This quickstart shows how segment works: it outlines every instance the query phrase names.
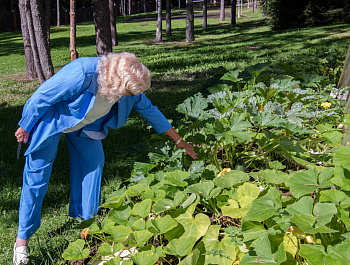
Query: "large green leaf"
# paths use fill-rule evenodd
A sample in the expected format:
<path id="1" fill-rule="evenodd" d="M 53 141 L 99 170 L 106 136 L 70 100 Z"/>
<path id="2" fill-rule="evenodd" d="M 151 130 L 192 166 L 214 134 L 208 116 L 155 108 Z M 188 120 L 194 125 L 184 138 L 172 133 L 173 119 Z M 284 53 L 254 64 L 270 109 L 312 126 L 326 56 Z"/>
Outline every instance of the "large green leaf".
<path id="1" fill-rule="evenodd" d="M 253 264 L 257 263 L 266 264 L 277 264 L 272 253 L 271 246 L 267 233 L 257 239 L 251 244 L 249 253 L 243 256 L 242 261 L 241 259 L 240 265 L 243 264 Z"/>
<path id="2" fill-rule="evenodd" d="M 120 257 L 115 257 L 111 259 L 104 263 L 106 265 L 120 265 Z M 126 262 L 123 262 L 123 265 L 127 265 Z"/>
<path id="3" fill-rule="evenodd" d="M 176 238 L 180 238 L 185 232 L 184 228 L 181 224 L 177 223 L 179 224 L 174 228 L 170 230 L 164 234 L 164 238 L 169 241 L 170 241 Z"/>
<path id="4" fill-rule="evenodd" d="M 350 207 L 350 197 L 342 191 L 336 190 L 337 189 L 332 189 L 330 190 L 324 190 L 320 192 L 321 195 L 319 201 L 320 199 L 320 202 L 326 201 L 331 202 L 344 209 Z"/>
<path id="5" fill-rule="evenodd" d="M 126 224 L 130 216 L 130 212 L 131 208 L 132 207 L 124 205 L 126 206 L 122 206 L 117 209 L 115 209 L 111 210 L 108 214 L 108 218 L 109 218 L 114 222 L 118 224 Z"/>
<path id="6" fill-rule="evenodd" d="M 306 259 L 307 259 L 308 264 L 312 265 L 316 265 L 325 264 L 325 260 L 326 254 L 323 246 L 319 245 L 311 245 L 301 244 L 300 247 L 300 255 Z"/>
<path id="7" fill-rule="evenodd" d="M 143 218 L 147 217 L 150 212 L 151 207 L 152 203 L 152 199 L 146 199 L 141 202 L 135 204 L 132 210 L 129 212 L 131 216 L 132 215 L 138 216 L 142 218 Z"/>
<path id="8" fill-rule="evenodd" d="M 265 182 L 275 184 L 280 184 L 284 183 L 289 176 L 288 174 L 280 171 L 267 169 L 266 170 L 262 170 L 257 172 L 257 175 L 265 180 Z"/>
<path id="9" fill-rule="evenodd" d="M 199 183 L 191 185 L 186 188 L 185 192 L 190 193 L 197 193 L 195 194 L 201 195 L 209 199 L 211 190 L 214 188 L 214 184 L 213 181 L 205 180 L 203 180 L 199 182 Z"/>
<path id="10" fill-rule="evenodd" d="M 194 193 L 192 193 L 184 202 L 181 206 L 181 207 L 185 209 L 186 208 L 190 205 L 194 203 L 199 201 L 200 199 L 200 197 Z"/>
<path id="11" fill-rule="evenodd" d="M 226 237 L 225 238 L 220 241 L 222 242 L 219 242 L 211 247 L 210 249 L 206 251 L 205 256 L 205 263 L 206 265 L 213 264 L 232 265 L 236 258 L 236 247 L 234 243 L 233 242 L 232 243 L 230 238 Z"/>
<path id="12" fill-rule="evenodd" d="M 295 223 L 303 232 L 311 234 L 324 233 L 334 233 L 338 232 L 338 231 L 319 224 L 315 224 L 315 217 L 313 216 L 302 214 L 294 214 L 290 219 L 290 221 Z"/>
<path id="13" fill-rule="evenodd" d="M 329 131 L 331 132 L 326 132 L 322 133 L 322 137 L 325 137 L 325 143 L 326 143 L 334 147 L 339 146 L 340 146 L 342 138 L 343 138 L 343 134 L 341 132 L 335 131 Z"/>
<path id="14" fill-rule="evenodd" d="M 256 77 L 262 73 L 263 72 L 269 69 L 271 62 L 266 62 L 264 63 L 258 63 L 254 65 L 248 66 L 245 70 L 252 75 Z"/>
<path id="15" fill-rule="evenodd" d="M 240 113 L 234 112 L 230 119 L 229 130 L 233 132 L 238 131 L 247 131 L 252 125 L 247 119 L 246 115 L 244 113 Z"/>
<path id="16" fill-rule="evenodd" d="M 349 159 L 350 155 L 350 146 L 343 146 L 336 150 L 334 152 L 334 165 L 337 166 L 343 166 L 341 167 L 348 169 L 346 170 L 350 170 L 350 163 Z"/>
<path id="17" fill-rule="evenodd" d="M 314 207 L 313 214 L 315 216 L 316 222 L 320 225 L 324 225 L 328 224 L 338 211 L 337 210 L 336 205 L 332 203 L 319 202 L 317 203 L 316 203 Z"/>
<path id="18" fill-rule="evenodd" d="M 229 81 L 233 83 L 239 82 L 243 80 L 243 79 L 239 77 L 240 71 L 238 70 L 233 70 L 231 71 L 230 71 L 224 74 L 221 78 L 221 80 Z"/>
<path id="19" fill-rule="evenodd" d="M 350 170 L 341 166 L 337 165 L 339 166 L 335 166 L 334 172 L 334 176 L 331 180 L 332 183 L 338 186 L 342 189 L 346 191 L 350 191 Z"/>
<path id="20" fill-rule="evenodd" d="M 163 217 L 156 217 L 155 219 L 151 219 L 147 221 L 147 229 L 155 235 L 163 234 L 176 227 L 178 223 L 176 223 L 178 222 L 169 215 L 167 215 Z"/>
<path id="21" fill-rule="evenodd" d="M 105 229 L 102 230 L 105 232 L 111 235 L 110 237 L 109 235 L 110 240 L 111 240 L 114 242 L 123 242 L 132 231 L 132 229 L 123 225 L 117 225 L 119 226 L 108 227 Z"/>
<path id="22" fill-rule="evenodd" d="M 244 219 L 252 221 L 264 221 L 269 218 L 277 214 L 282 207 L 281 202 L 281 195 L 279 191 L 278 192 L 276 188 L 270 188 L 267 194 L 259 199 L 255 199 L 252 203 L 251 207 L 245 216 Z"/>
<path id="23" fill-rule="evenodd" d="M 201 177 L 203 173 L 205 170 L 205 166 L 204 161 L 193 161 L 188 171 L 189 172 L 191 176 L 189 177 L 192 179 L 196 179 L 197 177 Z"/>
<path id="24" fill-rule="evenodd" d="M 98 252 L 99 254 L 100 252 L 101 256 L 106 256 L 113 255 L 117 252 L 119 251 L 124 247 L 122 243 L 120 242 L 116 243 L 118 244 L 113 244 L 113 248 L 110 244 L 106 243 L 104 243 L 99 247 Z"/>
<path id="25" fill-rule="evenodd" d="M 314 169 L 310 169 L 305 171 L 298 171 L 291 174 L 290 178 L 286 180 L 286 186 L 290 187 L 290 191 L 295 197 L 299 197 L 306 194 L 309 194 L 317 190 L 320 186 L 318 182 L 318 176 L 319 172 L 315 167 Z"/>
<path id="26" fill-rule="evenodd" d="M 330 222 L 334 215 L 338 212 L 335 204 L 331 203 L 319 202 L 314 205 L 314 199 L 311 197 L 302 197 L 299 201 L 293 204 L 287 206 L 286 210 L 292 215 L 296 215 L 301 218 L 297 222 L 300 228 L 305 232 L 309 232 L 313 229 L 315 220 L 319 227 L 325 225 Z"/>
<path id="27" fill-rule="evenodd" d="M 214 179 L 214 183 L 217 187 L 226 188 L 232 188 L 233 186 L 243 182 L 245 182 L 249 180 L 249 175 L 244 172 L 235 170 L 231 170 L 231 171 L 225 173 L 220 176 L 219 176 Z"/>
<path id="28" fill-rule="evenodd" d="M 291 153 L 298 154 L 307 154 L 307 153 L 306 149 L 303 148 L 298 144 L 294 142 L 288 138 L 286 137 L 282 137 L 279 141 L 280 146 L 285 150 L 286 150 Z"/>
<path id="29" fill-rule="evenodd" d="M 138 231 L 146 229 L 146 221 L 143 219 L 142 219 L 135 221 L 131 226 L 131 227 L 133 230 L 134 231 Z"/>
<path id="30" fill-rule="evenodd" d="M 237 190 L 237 198 L 238 204 L 235 200 L 231 199 L 228 200 L 229 205 L 228 206 L 224 206 L 220 209 L 222 209 L 222 214 L 226 216 L 228 216 L 232 218 L 243 218 L 250 208 L 254 199 L 257 198 L 260 192 L 259 188 L 255 185 L 247 182 L 240 186 Z"/>
<path id="31" fill-rule="evenodd" d="M 337 251 L 338 251 L 347 257 L 350 257 L 350 243 L 349 241 L 345 241 L 344 243 L 344 241 L 341 243 L 336 245 L 335 247 Z"/>
<path id="32" fill-rule="evenodd" d="M 285 122 L 286 121 L 282 118 L 269 112 L 260 112 L 262 113 L 258 113 L 258 115 L 253 117 L 253 121 L 255 125 L 256 126 L 261 128 L 268 127 L 278 127 L 283 126 L 283 125 Z"/>
<path id="33" fill-rule="evenodd" d="M 196 249 L 197 250 L 195 250 L 180 262 L 179 265 L 196 265 L 198 261 L 200 255 L 200 251 Z"/>
<path id="34" fill-rule="evenodd" d="M 184 181 L 186 179 L 190 177 L 190 174 L 187 172 L 182 171 L 178 170 L 177 170 L 173 172 L 169 172 L 165 174 L 165 177 L 166 179 L 169 183 L 171 185 L 184 187 L 187 186 L 188 183 Z"/>
<path id="35" fill-rule="evenodd" d="M 166 247 L 164 249 L 165 252 L 171 255 L 173 255 L 177 257 L 182 257 L 186 256 L 190 254 L 196 242 L 196 237 L 194 236 L 183 236 L 178 239 L 174 239 L 170 241 Z"/>
<path id="36" fill-rule="evenodd" d="M 129 186 L 127 190 L 126 189 L 126 193 L 130 196 L 136 196 L 141 195 L 141 193 L 145 191 L 147 189 L 147 185 L 144 183 L 139 183 L 141 184 L 132 185 L 134 186 Z"/>
<path id="37" fill-rule="evenodd" d="M 232 199 L 229 199 L 228 201 L 229 205 L 223 205 L 225 206 L 221 207 L 222 213 L 224 216 L 228 216 L 232 218 L 242 218 L 244 215 L 241 210 L 237 201 Z"/>
<path id="38" fill-rule="evenodd" d="M 140 265 L 152 265 L 156 263 L 159 257 L 157 254 L 153 253 L 152 249 L 148 251 L 145 251 L 136 253 L 135 255 L 131 256 L 131 259 L 135 264 Z M 123 263 L 124 265 L 124 262 Z"/>
<path id="39" fill-rule="evenodd" d="M 251 204 L 254 199 L 258 197 L 260 193 L 260 188 L 255 185 L 251 183 L 247 182 L 237 188 L 237 199 L 239 203 L 241 208 L 245 209 L 249 209 Z"/>
<path id="40" fill-rule="evenodd" d="M 303 74 L 303 81 L 302 85 L 306 86 L 307 87 L 317 87 L 317 84 L 321 83 L 321 82 L 327 78 L 328 77 L 318 75 L 316 74 Z"/>
<path id="41" fill-rule="evenodd" d="M 141 246 L 142 245 L 147 241 L 153 236 L 153 234 L 147 230 L 142 230 L 140 231 L 135 231 L 131 233 L 130 234 L 131 240 L 128 240 L 128 244 L 133 247 L 137 246 Z"/>
<path id="42" fill-rule="evenodd" d="M 340 251 L 336 248 L 333 246 L 329 245 L 327 248 L 327 253 L 328 251 L 325 261 L 326 261 L 325 264 L 330 265 L 349 264 L 350 264 L 350 256 L 346 255 L 346 253 Z"/>
<path id="43" fill-rule="evenodd" d="M 258 222 L 244 221 L 242 223 L 242 234 L 244 238 L 244 242 L 248 242 L 249 241 L 254 240 L 261 237 L 262 236 L 267 233 L 267 232 L 262 223 Z"/>
<path id="44" fill-rule="evenodd" d="M 310 196 L 304 196 L 306 197 L 302 197 L 300 200 L 293 204 L 287 206 L 286 209 L 287 210 L 289 214 L 293 215 L 294 214 L 299 214 L 312 215 L 314 199 Z"/>
<path id="45" fill-rule="evenodd" d="M 110 198 L 103 204 L 100 207 L 104 208 L 115 209 L 119 208 L 124 201 L 125 197 L 125 194 L 124 194 L 120 196 L 115 196 Z"/>
<path id="46" fill-rule="evenodd" d="M 185 213 L 180 215 L 176 218 L 175 219 L 183 226 L 185 230 L 184 237 L 187 236 L 194 236 L 196 240 L 205 235 L 211 222 L 208 216 L 201 213 L 197 214 L 194 218 L 193 215 L 196 205 L 197 204 L 191 204 L 193 205 L 189 206 Z"/>
<path id="47" fill-rule="evenodd" d="M 211 115 L 206 111 L 205 110 L 208 106 L 207 99 L 204 98 L 200 92 L 192 97 L 188 98 L 181 104 L 176 108 L 177 111 L 184 114 L 190 119 L 195 121 L 198 120 L 203 120 L 210 117 Z"/>
<path id="48" fill-rule="evenodd" d="M 135 161 L 133 170 L 131 174 L 131 181 L 134 182 L 138 181 L 144 178 L 144 174 L 148 172 L 157 166 L 157 164 L 155 163 L 148 163 L 140 162 L 136 162 Z"/>
<path id="49" fill-rule="evenodd" d="M 85 259 L 90 253 L 89 249 L 84 249 L 85 243 L 85 241 L 81 239 L 79 239 L 69 244 L 67 249 L 62 253 L 62 257 L 65 259 L 70 260 L 74 260 Z"/>
<path id="50" fill-rule="evenodd" d="M 155 214 L 157 214 L 161 212 L 165 212 L 166 211 L 174 208 L 175 206 L 173 200 L 168 199 L 164 198 L 156 202 L 153 206 L 153 210 Z"/>
<path id="51" fill-rule="evenodd" d="M 219 234 L 221 226 L 219 225 L 210 225 L 208 229 L 206 234 L 204 236 L 201 241 L 203 242 L 206 249 L 207 250 L 211 249 L 215 244 L 219 243 L 218 237 L 219 239 Z"/>

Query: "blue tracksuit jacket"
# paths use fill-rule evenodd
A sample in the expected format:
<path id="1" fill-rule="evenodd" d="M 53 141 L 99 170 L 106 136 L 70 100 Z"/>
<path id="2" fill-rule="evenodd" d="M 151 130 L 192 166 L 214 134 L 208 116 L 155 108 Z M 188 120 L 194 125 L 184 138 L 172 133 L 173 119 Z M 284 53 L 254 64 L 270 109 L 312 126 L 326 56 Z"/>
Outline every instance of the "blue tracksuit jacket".
<path id="1" fill-rule="evenodd" d="M 61 132 L 66 129 L 72 127 L 81 121 L 92 107 L 98 87 L 97 78 L 98 74 L 96 69 L 100 58 L 96 57 L 78 58 L 65 66 L 52 77 L 41 85 L 27 102 L 24 107 L 22 117 L 18 125 L 27 131 L 31 131 L 28 148 L 25 155 L 38 150 L 47 145 L 48 140 L 51 136 Z M 171 125 L 157 107 L 152 105 L 150 101 L 143 93 L 139 95 L 123 97 L 114 105 L 109 113 L 89 125 L 84 127 L 84 131 L 91 131 L 96 134 L 96 139 L 102 139 L 106 137 L 108 130 L 118 128 L 124 125 L 132 109 L 136 110 L 159 134 L 164 132 L 169 129 Z"/>

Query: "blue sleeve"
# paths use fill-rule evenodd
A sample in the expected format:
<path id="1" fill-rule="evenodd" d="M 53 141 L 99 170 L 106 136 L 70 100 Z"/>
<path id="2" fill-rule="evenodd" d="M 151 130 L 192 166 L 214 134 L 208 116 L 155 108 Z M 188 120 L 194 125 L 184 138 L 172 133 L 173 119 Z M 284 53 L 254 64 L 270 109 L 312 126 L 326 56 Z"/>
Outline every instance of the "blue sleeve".
<path id="1" fill-rule="evenodd" d="M 157 107 L 152 105 L 151 101 L 143 94 L 139 94 L 141 95 L 137 96 L 134 104 L 133 109 L 137 111 L 155 130 L 158 134 L 164 133 L 166 131 L 171 128 L 171 125 L 165 117 L 158 109 Z"/>
<path id="2" fill-rule="evenodd" d="M 75 63 L 74 61 L 64 67 L 49 79 L 42 84 L 34 93 L 31 97 L 26 103 L 23 110 L 22 114 L 22 118 L 18 124 L 26 131 L 30 131 L 42 116 L 46 112 L 49 107 L 60 101 L 69 99 L 75 96 L 81 92 L 85 79 L 85 73 L 80 63 Z"/>

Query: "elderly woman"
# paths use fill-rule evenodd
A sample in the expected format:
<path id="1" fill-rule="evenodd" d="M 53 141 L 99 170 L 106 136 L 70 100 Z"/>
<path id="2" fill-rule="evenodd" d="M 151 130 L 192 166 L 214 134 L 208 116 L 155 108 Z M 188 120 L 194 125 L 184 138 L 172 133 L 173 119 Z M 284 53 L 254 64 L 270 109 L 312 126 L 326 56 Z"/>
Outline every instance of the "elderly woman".
<path id="1" fill-rule="evenodd" d="M 137 59 L 134 54 L 124 52 L 109 54 L 101 58 L 80 58 L 68 64 L 38 88 L 25 105 L 18 129 L 15 134 L 18 142 L 30 142 L 25 154 L 26 160 L 23 176 L 23 184 L 19 212 L 19 222 L 17 238 L 14 248 L 14 264 L 26 263 L 28 254 L 27 241 L 40 226 L 41 206 L 48 184 L 60 137 L 64 133 L 70 153 L 70 200 L 69 213 L 71 217 L 91 218 L 97 213 L 100 202 L 100 190 L 102 170 L 104 165 L 104 155 L 101 140 L 105 138 L 109 128 L 118 128 L 124 125 L 132 109 L 136 110 L 159 134 L 166 133 L 174 140 L 178 148 L 183 148 L 194 159 L 198 158 L 191 145 L 182 140 L 159 110 L 150 101 L 143 93 L 150 87 L 150 71 Z"/>

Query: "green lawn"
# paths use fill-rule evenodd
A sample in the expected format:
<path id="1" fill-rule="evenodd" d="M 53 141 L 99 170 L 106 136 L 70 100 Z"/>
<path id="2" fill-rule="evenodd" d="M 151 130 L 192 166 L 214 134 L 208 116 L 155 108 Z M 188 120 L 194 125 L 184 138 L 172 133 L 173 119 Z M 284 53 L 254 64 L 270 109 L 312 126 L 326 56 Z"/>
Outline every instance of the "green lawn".
<path id="1" fill-rule="evenodd" d="M 202 30 L 202 20 L 195 19 L 195 43 L 185 43 L 185 20 L 172 20 L 172 37 L 163 37 L 164 44 L 155 44 L 156 21 L 146 21 L 135 23 L 123 23 L 122 17 L 117 25 L 119 46 L 113 48 L 115 52 L 126 51 L 135 53 L 143 63 L 147 65 L 153 74 L 152 88 L 147 92 L 148 96 L 169 119 L 178 120 L 180 115 L 175 112 L 176 106 L 189 96 L 201 89 L 202 81 L 211 75 L 211 69 L 223 66 L 228 69 L 240 68 L 260 62 L 271 61 L 275 65 L 281 62 L 288 62 L 304 71 L 314 71 L 328 67 L 333 68 L 342 65 L 350 40 L 350 25 L 341 25 L 295 30 L 271 31 L 259 13 L 246 12 L 247 17 L 237 18 L 237 25 L 231 26 L 229 17 L 224 23 L 214 19 L 208 20 L 208 29 Z M 11 264 L 13 244 L 16 236 L 18 209 L 21 187 L 24 158 L 17 160 L 15 156 L 17 145 L 14 135 L 23 105 L 37 86 L 39 82 L 26 80 L 22 38 L 20 32 L 0 34 L 0 102 L 7 102 L 6 106 L 0 106 L 0 225 L 0 264 Z M 69 197 L 69 168 L 67 148 L 62 137 L 50 182 L 43 206 L 41 227 L 29 243 L 35 258 L 35 264 L 68 264 L 59 256 L 70 241 L 79 236 L 79 232 L 72 229 L 76 221 L 67 216 Z M 125 126 L 118 130 L 111 131 L 107 139 L 103 141 L 106 159 L 102 188 L 104 198 L 119 185 L 128 178 L 133 162 L 141 158 L 132 155 L 142 147 L 142 138 L 149 137 L 152 132 L 142 118 L 133 113 Z M 56 71 L 70 61 L 69 48 L 69 27 L 51 28 L 51 50 L 53 63 Z M 95 45 L 94 26 L 91 22 L 77 25 L 77 49 L 80 57 L 96 55 Z M 165 32 L 165 22 L 163 28 Z"/>

